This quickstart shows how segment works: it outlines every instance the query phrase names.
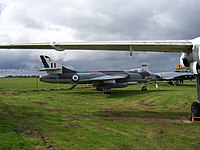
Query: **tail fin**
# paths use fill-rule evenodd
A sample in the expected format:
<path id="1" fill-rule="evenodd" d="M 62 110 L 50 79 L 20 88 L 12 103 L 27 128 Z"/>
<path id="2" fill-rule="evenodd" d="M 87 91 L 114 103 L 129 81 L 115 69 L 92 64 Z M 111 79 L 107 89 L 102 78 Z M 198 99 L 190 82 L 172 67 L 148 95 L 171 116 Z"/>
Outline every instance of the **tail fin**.
<path id="1" fill-rule="evenodd" d="M 49 56 L 40 55 L 41 60 L 44 66 L 44 68 L 39 71 L 45 71 L 49 74 L 57 74 L 68 73 L 72 73 L 76 72 L 76 71 L 68 69 L 69 68 L 66 68 L 52 60 Z"/>

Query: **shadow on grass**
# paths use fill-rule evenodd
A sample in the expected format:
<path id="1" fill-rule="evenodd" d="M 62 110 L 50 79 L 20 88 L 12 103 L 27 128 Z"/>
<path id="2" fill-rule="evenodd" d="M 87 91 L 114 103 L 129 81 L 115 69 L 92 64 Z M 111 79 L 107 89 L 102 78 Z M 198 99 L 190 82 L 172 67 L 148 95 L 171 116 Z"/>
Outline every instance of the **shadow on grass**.
<path id="1" fill-rule="evenodd" d="M 118 98 L 129 97 L 133 96 L 144 95 L 144 96 L 150 94 L 154 93 L 154 94 L 162 92 L 162 93 L 164 92 L 168 92 L 172 90 L 150 90 L 146 91 L 136 90 L 122 90 L 118 89 L 120 90 L 114 90 L 113 93 L 108 96 L 108 98 Z"/>
<path id="2" fill-rule="evenodd" d="M 101 91 L 97 91 L 93 89 L 89 89 L 91 90 L 75 90 L 68 92 L 71 94 L 75 94 L 85 96 L 89 95 L 91 96 L 100 95 L 104 95 L 104 97 L 111 98 L 111 99 L 115 98 L 119 98 L 128 97 L 142 95 L 147 95 L 153 93 L 158 93 L 163 92 L 161 93 L 173 91 L 173 89 L 171 90 L 147 90 L 149 91 L 134 90 L 118 89 L 113 89 L 111 94 L 105 94 Z"/>
<path id="3" fill-rule="evenodd" d="M 182 84 L 180 85 L 176 85 L 179 87 L 196 87 L 196 84 Z"/>
<path id="4" fill-rule="evenodd" d="M 132 118 L 143 118 L 150 119 L 148 118 L 161 119 L 176 119 L 177 116 L 188 116 L 188 113 L 186 112 L 177 112 L 169 111 L 163 112 L 147 111 L 138 110 L 126 111 L 111 110 L 113 109 L 109 110 L 106 110 L 98 111 L 92 114 L 95 116 L 105 119 L 123 119 L 128 120 Z"/>

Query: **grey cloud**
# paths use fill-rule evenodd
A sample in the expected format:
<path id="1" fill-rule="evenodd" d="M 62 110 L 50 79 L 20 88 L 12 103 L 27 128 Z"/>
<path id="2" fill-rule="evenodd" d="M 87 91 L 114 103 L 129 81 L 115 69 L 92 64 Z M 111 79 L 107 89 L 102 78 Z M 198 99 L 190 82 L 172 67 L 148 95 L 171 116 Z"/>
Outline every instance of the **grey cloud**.
<path id="1" fill-rule="evenodd" d="M 108 1 L 108 6 L 104 8 L 103 2 L 98 5 L 99 6 L 94 5 L 94 9 L 98 9 L 103 8 L 101 12 L 113 19 L 111 23 L 100 28 L 88 25 L 86 30 L 80 26 L 74 26 L 79 32 L 76 34 L 77 38 L 83 39 L 84 38 L 89 39 L 96 38 L 101 40 L 105 40 L 105 38 L 117 40 L 126 39 L 124 40 L 130 39 L 128 40 L 135 39 L 177 39 L 192 38 L 199 35 L 196 32 L 200 23 L 197 15 L 195 15 L 200 13 L 198 7 L 200 2 L 196 1 L 192 1 L 188 2 L 187 0 L 179 1 L 172 5 L 170 1 L 165 0 L 165 1 L 155 1 L 148 2 L 143 0 L 139 2 L 137 1 L 129 1 L 120 5 L 112 5 L 115 6 L 111 8 Z M 80 22 L 79 24 L 84 24 L 84 22 Z M 89 37 L 92 36 L 92 38 Z"/>
<path id="2" fill-rule="evenodd" d="M 39 62 L 39 58 L 35 59 L 35 57 L 33 56 L 31 51 L 22 51 L 18 52 L 17 50 L 12 50 L 2 51 L 1 49 L 0 54 L 0 69 L 33 69 L 36 65 L 37 63 L 39 67 L 40 66 Z"/>
<path id="3" fill-rule="evenodd" d="M 100 40 L 104 41 L 109 40 L 131 40 L 162 39 L 187 39 L 194 38 L 199 35 L 199 31 L 200 21 L 198 17 L 200 13 L 199 7 L 200 5 L 200 1 L 196 0 L 177 0 L 174 4 L 169 0 L 154 0 L 150 1 L 146 0 L 128 0 L 125 2 L 121 0 L 112 0 L 108 1 L 104 0 L 98 1 L 92 0 L 78 1 L 70 0 L 64 1 L 60 0 L 56 1 L 52 0 L 37 1 L 29 0 L 31 1 L 19 2 L 13 2 L 7 3 L 7 8 L 2 9 L 7 13 L 2 13 L 0 19 L 3 19 L 4 25 L 4 31 L 0 30 L 0 43 L 20 42 L 47 41 L 50 39 L 54 41 L 63 40 L 67 42 L 70 38 L 76 41 L 96 41 Z M 136 67 L 140 67 L 143 62 L 147 63 L 152 71 L 174 71 L 176 63 L 179 63 L 179 58 L 180 54 L 174 53 L 149 53 L 135 52 L 133 57 L 129 57 L 129 52 L 98 52 L 84 51 L 72 52 L 73 51 L 59 53 L 46 51 L 41 53 L 51 56 L 57 61 L 68 66 L 72 66 L 76 69 L 81 70 L 114 70 L 127 69 Z M 0 54 L 0 68 L 33 68 L 42 67 L 39 58 L 40 52 L 31 52 L 13 51 L 8 53 L 6 52 Z M 6 58 L 6 55 L 14 55 L 18 55 L 15 57 L 10 57 Z M 6 29 L 6 23 L 10 23 Z M 9 32 L 11 28 L 13 31 Z M 8 8 L 11 10 L 6 10 Z"/>
<path id="4" fill-rule="evenodd" d="M 6 18 L 8 22 L 14 22 L 13 26 L 15 26 L 19 24 L 20 25 L 24 26 L 24 28 L 42 29 L 44 29 L 44 27 L 43 22 L 41 22 L 36 18 L 38 17 L 33 17 L 31 12 L 30 9 L 22 7 L 24 6 L 22 5 L 16 5 L 16 7 L 5 6 L 5 10 L 4 10 L 6 14 L 4 15 L 9 15 L 9 16 L 7 19 L 5 16 L 5 20 Z"/>

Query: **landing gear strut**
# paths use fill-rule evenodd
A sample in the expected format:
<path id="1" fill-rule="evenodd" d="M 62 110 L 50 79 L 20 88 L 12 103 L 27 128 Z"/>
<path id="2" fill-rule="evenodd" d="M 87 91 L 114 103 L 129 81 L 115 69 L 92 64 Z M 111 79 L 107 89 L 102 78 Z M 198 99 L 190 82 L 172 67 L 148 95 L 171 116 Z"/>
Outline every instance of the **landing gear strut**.
<path id="1" fill-rule="evenodd" d="M 96 90 L 99 91 L 103 91 L 104 94 L 111 94 L 112 92 L 111 88 L 108 88 L 96 87 Z"/>
<path id="2" fill-rule="evenodd" d="M 111 89 L 107 88 L 106 88 L 104 89 L 103 90 L 104 94 L 111 94 L 112 93 Z"/>
<path id="3" fill-rule="evenodd" d="M 99 91 L 103 91 L 103 88 L 97 87 L 96 86 L 96 90 Z"/>
<path id="4" fill-rule="evenodd" d="M 107 88 L 96 87 L 96 90 L 99 91 L 103 91 L 104 94 L 111 94 L 112 93 L 111 89 Z"/>
<path id="5" fill-rule="evenodd" d="M 198 74 L 194 77 L 196 77 L 196 83 L 197 97 L 198 102 L 193 102 L 191 106 L 191 115 L 194 116 L 200 116 L 200 75 Z"/>

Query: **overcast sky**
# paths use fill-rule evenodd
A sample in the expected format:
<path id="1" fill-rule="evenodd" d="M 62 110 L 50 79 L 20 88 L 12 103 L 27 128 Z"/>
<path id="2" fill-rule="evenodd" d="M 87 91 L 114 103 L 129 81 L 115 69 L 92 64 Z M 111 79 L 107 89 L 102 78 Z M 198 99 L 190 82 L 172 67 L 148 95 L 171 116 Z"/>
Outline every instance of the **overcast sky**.
<path id="1" fill-rule="evenodd" d="M 200 36 L 200 21 L 199 17 L 200 11 L 200 0 L 178 0 L 174 1 L 168 0 L 119 0 L 52 0 L 0 0 L 0 44 L 44 42 L 99 41 L 140 40 L 162 40 L 185 39 L 191 39 Z M 180 53 L 153 53 L 135 52 L 131 58 L 128 52 L 107 52 L 81 51 L 75 52 L 71 51 L 65 52 L 32 50 L 0 50 L 0 69 L 37 69 L 42 67 L 39 57 L 41 53 L 49 56 L 60 63 L 66 66 L 70 66 L 78 70 L 125 70 L 131 68 L 140 67 L 143 62 L 147 63 L 150 69 L 155 72 L 164 71 L 171 71 L 175 70 L 175 66 L 179 61 Z"/>

